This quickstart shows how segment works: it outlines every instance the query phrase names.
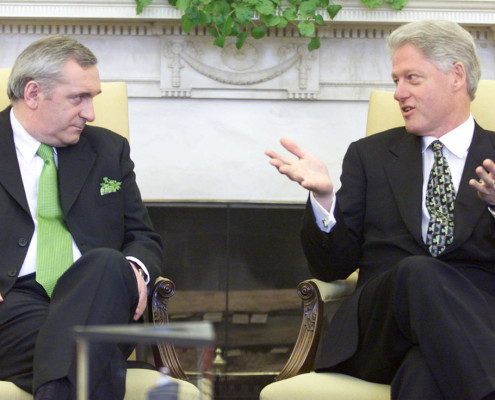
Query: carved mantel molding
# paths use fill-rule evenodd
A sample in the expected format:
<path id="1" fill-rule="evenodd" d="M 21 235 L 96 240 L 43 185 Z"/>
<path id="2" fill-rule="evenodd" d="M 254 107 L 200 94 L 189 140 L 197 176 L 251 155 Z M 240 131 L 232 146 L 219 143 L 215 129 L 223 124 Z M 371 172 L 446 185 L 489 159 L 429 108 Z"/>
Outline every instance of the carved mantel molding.
<path id="1" fill-rule="evenodd" d="M 168 4 L 167 0 L 154 0 L 152 4 L 145 8 L 141 15 L 135 15 L 136 4 L 134 0 L 94 0 L 90 1 L 76 0 L 12 0 L 8 1 L 0 1 L 0 15 L 4 18 L 32 18 L 36 19 L 49 18 L 64 19 L 73 18 L 78 20 L 87 19 L 95 19 L 114 20 L 118 19 L 137 20 L 159 20 L 180 19 L 181 14 Z M 453 20 L 463 24 L 495 24 L 495 0 L 410 0 L 406 7 L 402 11 L 398 12 L 384 6 L 374 10 L 370 10 L 363 6 L 359 0 L 342 0 L 344 7 L 335 20 L 339 22 L 392 22 L 399 23 L 419 19 L 433 18 Z"/>
<path id="2" fill-rule="evenodd" d="M 411 0 L 402 11 L 395 11 L 386 6 L 371 11 L 358 0 L 341 0 L 344 7 L 335 21 L 328 21 L 317 30 L 322 42 L 320 50 L 312 52 L 306 51 L 307 39 L 300 38 L 296 28 L 270 29 L 267 37 L 259 41 L 250 39 L 240 51 L 229 41 L 223 50 L 216 47 L 205 29 L 195 29 L 189 34 L 183 34 L 180 22 L 180 13 L 165 0 L 156 0 L 140 15 L 136 15 L 136 0 L 35 0 L 0 1 L 0 34 L 5 45 L 19 45 L 14 38 L 22 35 L 35 37 L 53 33 L 78 36 L 94 50 L 99 58 L 103 80 L 124 80 L 129 84 L 129 97 L 170 98 L 205 98 L 246 99 L 366 100 L 373 89 L 391 89 L 384 39 L 399 23 L 426 18 L 449 19 L 465 25 L 473 35 L 479 46 L 485 50 L 483 62 L 491 67 L 495 18 L 495 0 Z M 13 60 L 0 56 L 0 67 L 10 66 Z"/>

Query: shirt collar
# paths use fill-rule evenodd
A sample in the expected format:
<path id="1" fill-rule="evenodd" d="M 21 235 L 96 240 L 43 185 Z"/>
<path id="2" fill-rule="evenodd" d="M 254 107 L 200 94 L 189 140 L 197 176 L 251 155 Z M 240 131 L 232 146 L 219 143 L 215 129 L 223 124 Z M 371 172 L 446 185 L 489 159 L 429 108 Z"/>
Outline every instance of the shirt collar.
<path id="1" fill-rule="evenodd" d="M 12 126 L 14 142 L 16 147 L 22 156 L 25 160 L 30 161 L 35 157 L 39 147 L 41 143 L 28 133 L 16 118 L 14 112 L 13 108 L 11 108 L 10 113 L 11 126 Z M 53 149 L 56 155 L 56 148 Z"/>
<path id="2" fill-rule="evenodd" d="M 472 114 L 470 114 L 469 118 L 463 123 L 451 131 L 445 134 L 439 139 L 432 136 L 426 136 L 422 137 L 422 151 L 424 152 L 431 144 L 434 140 L 440 140 L 449 151 L 459 158 L 463 158 L 470 146 L 474 133 L 475 123 Z"/>

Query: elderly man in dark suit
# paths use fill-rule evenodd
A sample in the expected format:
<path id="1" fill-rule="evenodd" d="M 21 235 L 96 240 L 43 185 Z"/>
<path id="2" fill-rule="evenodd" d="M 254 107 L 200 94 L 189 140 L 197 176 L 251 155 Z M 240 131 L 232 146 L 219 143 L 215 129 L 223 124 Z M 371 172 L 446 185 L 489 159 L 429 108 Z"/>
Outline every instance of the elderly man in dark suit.
<path id="1" fill-rule="evenodd" d="M 76 325 L 125 324 L 140 319 L 146 306 L 148 285 L 159 275 L 162 261 L 162 246 L 159 235 L 154 231 L 137 187 L 127 140 L 117 134 L 101 128 L 86 126 L 95 118 L 92 99 L 101 92 L 96 58 L 90 50 L 75 40 L 65 37 L 54 36 L 41 39 L 24 50 L 15 62 L 8 84 L 8 93 L 12 106 L 0 113 L 0 251 L 2 261 L 0 268 L 0 380 L 9 380 L 25 390 L 34 392 L 36 400 L 75 399 L 75 354 L 72 339 L 72 327 Z M 125 391 L 126 357 L 129 352 L 115 345 L 101 344 L 91 348 L 91 399 L 123 399 Z"/>
<path id="2" fill-rule="evenodd" d="M 492 208 L 495 204 L 495 133 L 486 131 L 475 122 L 470 112 L 470 103 L 475 94 L 481 71 L 473 39 L 468 32 L 456 24 L 444 21 L 421 21 L 404 25 L 392 33 L 388 40 L 392 58 L 392 76 L 396 86 L 395 96 L 404 118 L 406 128 L 397 128 L 368 137 L 351 144 L 344 158 L 340 190 L 335 194 L 325 164 L 287 139 L 282 139 L 282 145 L 298 159 L 267 151 L 271 163 L 282 173 L 311 191 L 302 231 L 303 245 L 313 276 L 327 281 L 344 278 L 359 267 L 358 287 L 354 295 L 345 301 L 331 322 L 331 328 L 324 337 L 316 368 L 320 370 L 343 372 L 371 381 L 392 384 L 392 399 L 457 399 L 474 400 L 495 398 L 495 218 Z"/>

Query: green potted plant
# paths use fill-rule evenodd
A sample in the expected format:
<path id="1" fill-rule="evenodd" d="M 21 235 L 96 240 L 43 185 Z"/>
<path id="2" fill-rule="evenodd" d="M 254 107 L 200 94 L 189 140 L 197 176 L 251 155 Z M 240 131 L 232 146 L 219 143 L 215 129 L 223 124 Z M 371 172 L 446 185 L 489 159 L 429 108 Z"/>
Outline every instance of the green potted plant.
<path id="1" fill-rule="evenodd" d="M 189 33 L 195 26 L 207 26 L 210 34 L 215 38 L 214 44 L 220 47 L 224 46 L 226 38 L 230 36 L 236 37 L 236 47 L 240 50 L 249 34 L 255 39 L 260 39 L 264 37 L 269 27 L 284 28 L 290 24 L 296 25 L 301 36 L 311 38 L 308 45 L 309 50 L 319 49 L 320 45 L 320 40 L 316 30 L 316 25 L 323 25 L 325 11 L 332 21 L 342 8 L 340 4 L 336 4 L 331 0 L 168 0 L 169 4 L 183 12 L 181 19 L 182 26 L 185 33 Z M 393 9 L 400 10 L 407 4 L 408 0 L 385 0 L 385 3 Z M 384 0 L 360 0 L 364 5 L 372 9 L 382 5 Z M 149 5 L 153 0 L 136 0 L 137 4 L 136 13 L 140 14 L 145 6 Z"/>

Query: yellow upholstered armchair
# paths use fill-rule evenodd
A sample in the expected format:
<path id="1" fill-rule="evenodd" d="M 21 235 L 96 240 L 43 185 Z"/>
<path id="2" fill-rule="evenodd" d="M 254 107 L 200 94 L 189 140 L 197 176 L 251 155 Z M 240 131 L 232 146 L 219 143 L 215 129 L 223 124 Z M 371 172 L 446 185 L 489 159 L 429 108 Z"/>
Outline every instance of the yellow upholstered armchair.
<path id="1" fill-rule="evenodd" d="M 96 118 L 92 124 L 110 129 L 129 139 L 128 104 L 127 87 L 125 82 L 103 82 L 102 87 L 102 93 L 94 98 L 94 103 Z M 199 390 L 192 384 L 186 381 L 187 378 L 179 363 L 174 347 L 166 344 L 160 344 L 153 348 L 155 367 L 158 369 L 164 366 L 168 368 L 172 377 L 177 378 L 179 385 L 179 400 L 194 400 L 199 399 Z M 156 370 L 130 367 L 127 372 L 126 391 L 125 400 L 147 400 L 147 391 L 156 385 L 161 373 Z M 175 294 L 174 282 L 160 276 L 155 283 L 148 307 L 150 316 L 149 320 L 156 324 L 163 324 L 168 323 L 167 308 L 168 299 Z M 33 397 L 10 382 L 0 381 L 0 399 L 17 400 L 32 400 Z M 0 111 L 9 105 L 6 89 L 10 69 L 0 69 Z"/>
<path id="2" fill-rule="evenodd" d="M 297 291 L 303 302 L 303 316 L 299 334 L 290 358 L 274 382 L 265 387 L 261 392 L 260 400 L 298 400 L 317 399 L 340 400 L 383 400 L 390 399 L 390 386 L 368 382 L 346 375 L 335 373 L 317 373 L 313 371 L 313 365 L 317 351 L 321 331 L 323 324 L 323 307 L 327 315 L 332 315 L 345 297 L 353 293 L 357 284 L 358 271 L 354 271 L 346 280 L 330 282 L 325 282 L 313 279 L 299 283 Z M 382 91 L 373 91 L 370 96 L 366 135 L 370 135 L 391 128 L 404 125 L 400 110 L 392 92 Z M 495 81 L 484 80 L 480 82 L 476 95 L 471 108 L 474 118 L 483 128 L 495 131 Z"/>

